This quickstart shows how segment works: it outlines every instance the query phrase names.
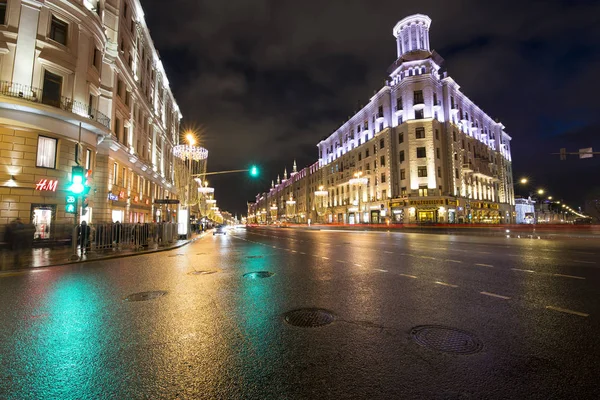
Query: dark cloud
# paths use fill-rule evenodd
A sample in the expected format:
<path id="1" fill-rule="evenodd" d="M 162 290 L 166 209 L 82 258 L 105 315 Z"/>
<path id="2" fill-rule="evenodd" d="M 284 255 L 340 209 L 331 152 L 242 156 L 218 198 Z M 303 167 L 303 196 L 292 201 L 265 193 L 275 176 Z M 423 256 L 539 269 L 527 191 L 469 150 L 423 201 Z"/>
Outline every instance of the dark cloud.
<path id="1" fill-rule="evenodd" d="M 576 173 L 586 177 L 592 186 L 600 183 L 584 164 L 575 162 L 562 163 L 548 152 L 589 142 L 588 146 L 600 147 L 598 131 L 583 140 L 581 133 L 598 126 L 600 111 L 598 72 L 600 68 L 600 28 L 597 23 L 600 7 L 598 1 L 518 1 L 484 2 L 473 0 L 450 1 L 332 0 L 325 1 L 251 0 L 210 1 L 206 0 L 144 0 L 143 4 L 150 29 L 184 116 L 184 123 L 201 125 L 206 129 L 203 140 L 210 152 L 209 165 L 210 170 L 236 169 L 254 162 L 262 164 L 266 175 L 261 183 L 250 181 L 244 176 L 213 178 L 222 208 L 242 212 L 246 201 L 264 189 L 296 159 L 300 168 L 316 160 L 316 142 L 332 132 L 382 85 L 387 67 L 395 60 L 395 42 L 391 32 L 395 22 L 418 11 L 432 17 L 431 44 L 445 59 L 449 74 L 460 84 L 461 90 L 490 115 L 501 120 L 512 137 L 515 174 L 533 176 L 559 196 L 575 201 L 583 197 L 586 188 L 567 185 L 547 177 L 547 171 L 555 169 L 561 174 Z"/>

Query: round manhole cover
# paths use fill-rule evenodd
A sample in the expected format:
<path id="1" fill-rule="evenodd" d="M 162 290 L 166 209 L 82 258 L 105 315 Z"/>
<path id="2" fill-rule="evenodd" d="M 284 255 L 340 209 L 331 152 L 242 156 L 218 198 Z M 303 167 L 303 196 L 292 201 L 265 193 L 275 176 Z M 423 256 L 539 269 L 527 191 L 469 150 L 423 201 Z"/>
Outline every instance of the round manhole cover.
<path id="1" fill-rule="evenodd" d="M 274 273 L 267 271 L 255 271 L 257 272 L 252 272 L 244 274 L 243 277 L 251 279 L 255 279 L 268 278 L 274 275 Z"/>
<path id="2" fill-rule="evenodd" d="M 216 270 L 195 270 L 191 272 L 189 272 L 189 275 L 206 275 L 213 274 L 217 272 Z"/>
<path id="3" fill-rule="evenodd" d="M 328 310 L 316 308 L 306 308 L 291 311 L 284 314 L 284 319 L 288 324 L 299 327 L 318 327 L 330 324 L 335 320 L 334 314 Z"/>
<path id="4" fill-rule="evenodd" d="M 470 354 L 478 352 L 483 348 L 482 342 L 471 333 L 458 329 L 450 327 L 434 325 L 428 325 L 424 326 L 419 326 L 412 329 L 411 335 L 416 342 L 421 345 L 436 350 L 449 353 Z"/>
<path id="5" fill-rule="evenodd" d="M 254 259 L 263 258 L 263 256 L 260 256 L 257 255 L 253 256 L 247 256 L 246 258 L 250 259 Z"/>
<path id="6" fill-rule="evenodd" d="M 163 296 L 167 294 L 167 291 L 148 291 L 146 292 L 141 292 L 132 294 L 128 296 L 123 300 L 127 301 L 145 301 L 155 299 Z"/>

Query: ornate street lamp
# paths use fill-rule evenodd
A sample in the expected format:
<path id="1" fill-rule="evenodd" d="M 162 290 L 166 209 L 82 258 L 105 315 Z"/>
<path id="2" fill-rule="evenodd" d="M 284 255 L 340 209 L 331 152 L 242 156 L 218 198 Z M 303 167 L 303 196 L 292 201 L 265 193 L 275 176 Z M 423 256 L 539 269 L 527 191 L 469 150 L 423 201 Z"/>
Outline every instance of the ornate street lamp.
<path id="1" fill-rule="evenodd" d="M 361 189 L 361 185 L 366 185 L 368 182 L 368 178 L 364 177 L 360 177 L 362 176 L 362 172 L 358 172 L 354 174 L 354 178 L 350 179 L 349 182 L 350 185 L 358 185 L 358 217 L 356 223 L 360 223 L 362 218 L 361 216 L 362 212 L 361 208 L 360 199 L 362 194 Z"/>
<path id="2" fill-rule="evenodd" d="M 314 192 L 315 199 L 314 204 L 316 213 L 319 217 L 323 217 L 325 215 L 327 208 L 327 199 L 329 194 L 328 191 L 324 190 L 324 186 L 320 185 L 319 190 Z"/>

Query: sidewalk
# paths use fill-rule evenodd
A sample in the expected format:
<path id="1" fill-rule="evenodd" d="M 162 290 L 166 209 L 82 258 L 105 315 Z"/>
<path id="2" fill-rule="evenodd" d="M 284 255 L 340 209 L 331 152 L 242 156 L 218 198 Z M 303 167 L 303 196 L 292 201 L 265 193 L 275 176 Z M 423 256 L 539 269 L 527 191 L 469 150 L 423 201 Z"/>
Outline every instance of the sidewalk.
<path id="1" fill-rule="evenodd" d="M 20 265 L 16 265 L 13 254 L 7 250 L 3 250 L 0 256 L 0 272 L 7 271 L 30 268 L 36 268 L 87 262 L 99 260 L 104 260 L 164 251 L 176 249 L 201 238 L 207 234 L 205 232 L 201 234 L 195 235 L 189 240 L 178 240 L 173 245 L 166 247 L 159 247 L 155 249 L 145 250 L 141 250 L 125 249 L 121 250 L 111 249 L 98 252 L 92 252 L 82 256 L 80 260 L 71 261 L 72 247 L 46 248 L 37 248 L 29 249 L 19 257 Z"/>

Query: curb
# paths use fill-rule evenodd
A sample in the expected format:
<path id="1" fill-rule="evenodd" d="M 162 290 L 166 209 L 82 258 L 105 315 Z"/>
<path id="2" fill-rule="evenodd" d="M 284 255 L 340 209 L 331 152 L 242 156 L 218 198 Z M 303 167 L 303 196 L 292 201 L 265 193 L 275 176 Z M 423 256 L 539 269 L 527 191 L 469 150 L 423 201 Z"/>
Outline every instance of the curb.
<path id="1" fill-rule="evenodd" d="M 0 272 L 0 277 L 6 273 L 21 272 L 35 270 L 39 270 L 45 268 L 78 264 L 81 264 L 106 260 L 110 260 L 120 258 L 125 258 L 150 254 L 168 251 L 180 248 L 196 241 L 206 236 L 206 234 L 202 234 L 195 238 L 191 239 L 184 243 L 179 244 L 171 247 L 134 253 L 122 254 L 83 260 L 71 261 L 68 260 L 62 263 L 59 263 L 27 268 L 13 269 Z"/>

